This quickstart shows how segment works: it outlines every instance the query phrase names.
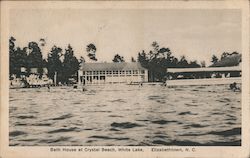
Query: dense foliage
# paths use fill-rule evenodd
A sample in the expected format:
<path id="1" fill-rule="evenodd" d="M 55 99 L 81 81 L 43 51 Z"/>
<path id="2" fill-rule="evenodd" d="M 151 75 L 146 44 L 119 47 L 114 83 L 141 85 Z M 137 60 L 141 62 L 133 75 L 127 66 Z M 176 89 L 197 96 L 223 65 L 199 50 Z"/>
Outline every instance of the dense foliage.
<path id="1" fill-rule="evenodd" d="M 112 61 L 115 62 L 122 63 L 120 62 L 125 62 L 124 57 L 119 55 L 120 54 L 116 54 L 113 59 Z"/>
<path id="2" fill-rule="evenodd" d="M 91 43 L 87 45 L 86 50 L 88 54 L 87 56 L 92 60 L 95 61 L 97 61 L 96 54 L 97 49 L 95 45 Z"/>
<path id="3" fill-rule="evenodd" d="M 75 56 L 74 57 L 74 52 L 72 47 L 70 45 L 65 49 L 65 53 L 64 54 L 63 49 L 57 46 L 53 46 L 48 54 L 46 59 L 43 58 L 42 52 L 40 47 L 44 45 L 45 43 L 44 39 L 42 39 L 42 43 L 39 48 L 39 44 L 35 42 L 30 42 L 28 43 L 28 47 L 20 48 L 21 47 L 16 47 L 15 44 L 16 39 L 12 36 L 9 40 L 9 61 L 10 73 L 9 71 L 10 77 L 14 74 L 18 77 L 21 75 L 29 76 L 28 75 L 33 72 L 29 71 L 33 68 L 37 69 L 37 73 L 41 78 L 44 72 L 43 68 L 47 68 L 48 72 L 48 77 L 54 80 L 54 76 L 56 75 L 57 79 L 57 83 L 59 82 L 64 83 L 68 83 L 69 79 L 73 77 L 76 77 L 78 69 L 79 69 L 79 62 Z M 21 72 L 21 68 L 25 68 L 26 70 L 25 72 Z M 82 58 L 80 61 L 85 59 Z"/>
<path id="4" fill-rule="evenodd" d="M 166 69 L 169 68 L 191 68 L 200 67 L 202 66 L 198 64 L 197 61 L 191 61 L 190 63 L 187 61 L 185 56 L 182 56 L 180 60 L 172 55 L 171 49 L 163 47 L 161 48 L 157 42 L 153 42 L 152 45 L 152 50 L 151 50 L 147 53 L 143 50 L 141 50 L 143 51 L 138 53 L 138 60 L 142 65 L 144 67 L 148 69 L 149 71 L 149 81 L 164 81 L 166 76 Z"/>
<path id="5" fill-rule="evenodd" d="M 21 74 L 28 76 L 31 72 L 29 71 L 33 68 L 36 68 L 40 77 L 42 76 L 44 67 L 48 69 L 48 77 L 54 80 L 55 74 L 57 78 L 57 82 L 68 83 L 71 78 L 76 78 L 78 69 L 79 71 L 80 64 L 85 62 L 85 59 L 81 56 L 79 60 L 74 56 L 74 51 L 70 43 L 65 50 L 57 46 L 53 46 L 48 54 L 46 59 L 43 58 L 43 53 L 41 48 L 46 44 L 45 39 L 40 39 L 39 44 L 33 41 L 28 43 L 28 46 L 23 48 L 17 47 L 15 44 L 16 39 L 14 37 L 10 37 L 9 42 L 9 71 L 10 76 L 15 75 L 19 78 Z M 152 42 L 152 49 L 148 52 L 142 51 L 138 53 L 137 60 L 141 65 L 149 70 L 149 81 L 164 81 L 166 78 L 166 68 L 192 68 L 205 67 L 206 63 L 202 60 L 199 65 L 196 60 L 192 61 L 188 61 L 185 56 L 181 56 L 180 59 L 176 58 L 172 53 L 170 49 L 165 47 L 161 47 L 157 42 Z M 234 66 L 238 64 L 241 60 L 241 55 L 237 52 L 225 52 L 221 55 L 220 59 L 214 55 L 212 56 L 211 61 L 214 64 L 211 66 Z M 87 55 L 90 60 L 97 61 L 96 54 L 97 47 L 92 43 L 89 43 L 86 48 Z M 125 62 L 124 57 L 116 54 L 112 61 L 115 62 Z M 22 67 L 26 68 L 26 72 L 21 72 Z M 136 60 L 131 56 L 131 62 L 136 62 Z M 231 58 L 235 56 L 235 54 L 237 58 Z"/>

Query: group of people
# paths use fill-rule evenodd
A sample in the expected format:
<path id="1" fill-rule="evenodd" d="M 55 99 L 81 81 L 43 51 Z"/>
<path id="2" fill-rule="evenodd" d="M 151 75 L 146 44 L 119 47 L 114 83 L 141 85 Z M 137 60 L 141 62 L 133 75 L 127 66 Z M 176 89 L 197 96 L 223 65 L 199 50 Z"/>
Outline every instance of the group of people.
<path id="1" fill-rule="evenodd" d="M 237 84 L 236 82 L 233 83 L 229 85 L 230 90 L 233 90 L 234 92 L 237 91 L 241 91 L 241 89 Z M 82 90 L 83 92 L 88 90 L 83 86 L 82 85 Z M 74 84 L 73 89 L 77 89 L 78 87 L 79 86 L 75 85 Z M 140 84 L 139 82 L 139 87 L 142 87 L 143 85 L 142 81 Z M 163 86 L 167 86 L 166 82 L 165 82 L 161 85 Z M 50 91 L 50 85 L 47 85 L 48 91 Z"/>

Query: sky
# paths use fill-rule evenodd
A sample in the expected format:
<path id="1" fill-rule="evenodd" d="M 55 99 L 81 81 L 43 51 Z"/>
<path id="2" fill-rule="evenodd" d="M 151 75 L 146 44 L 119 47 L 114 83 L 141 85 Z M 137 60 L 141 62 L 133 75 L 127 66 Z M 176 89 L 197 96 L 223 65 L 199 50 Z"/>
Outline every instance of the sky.
<path id="1" fill-rule="evenodd" d="M 153 41 L 157 41 L 161 47 L 169 48 L 175 57 L 179 58 L 184 54 L 188 60 L 206 61 L 207 66 L 212 63 L 210 61 L 213 54 L 219 56 L 225 51 L 230 52 L 237 51 L 241 53 L 241 14 L 240 10 L 226 9 L 228 10 L 196 9 L 144 9 L 137 10 L 123 9 L 111 9 L 107 10 L 101 9 L 41 9 L 37 10 L 27 9 L 16 9 L 10 11 L 10 36 L 16 37 L 16 45 L 22 47 L 27 46 L 28 42 L 33 41 L 39 42 L 40 37 L 46 39 L 46 45 L 42 49 L 44 57 L 49 53 L 53 45 L 58 46 L 65 49 L 69 43 L 73 48 L 75 54 L 78 58 L 82 56 L 87 60 L 86 46 L 90 43 L 94 43 L 97 49 L 96 56 L 99 62 L 111 62 L 115 54 L 123 55 L 126 61 L 130 61 L 132 57 L 137 58 L 138 52 L 145 50 L 147 53 L 152 47 L 151 45 Z"/>

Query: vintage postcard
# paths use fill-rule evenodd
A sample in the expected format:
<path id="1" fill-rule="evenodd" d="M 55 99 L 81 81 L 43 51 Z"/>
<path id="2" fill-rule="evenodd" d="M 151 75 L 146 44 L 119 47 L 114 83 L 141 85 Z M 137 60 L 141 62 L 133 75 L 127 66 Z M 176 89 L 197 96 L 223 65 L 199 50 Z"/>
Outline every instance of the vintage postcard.
<path id="1" fill-rule="evenodd" d="M 240 1 L 1 1 L 1 109 L 0 158 L 80 157 L 101 158 L 137 157 L 154 158 L 176 157 L 245 158 L 250 157 L 249 99 L 249 1 Z"/>

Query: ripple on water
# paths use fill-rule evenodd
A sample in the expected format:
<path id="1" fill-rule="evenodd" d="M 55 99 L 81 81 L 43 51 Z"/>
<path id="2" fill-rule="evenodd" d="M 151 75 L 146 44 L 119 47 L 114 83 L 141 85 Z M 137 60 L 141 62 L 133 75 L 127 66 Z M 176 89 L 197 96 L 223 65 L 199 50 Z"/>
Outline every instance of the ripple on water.
<path id="1" fill-rule="evenodd" d="M 137 119 L 139 120 L 135 120 L 138 121 L 147 122 L 151 120 L 145 119 Z"/>
<path id="2" fill-rule="evenodd" d="M 179 135 L 180 136 L 199 136 L 206 135 L 206 133 L 187 133 Z"/>
<path id="3" fill-rule="evenodd" d="M 170 89 L 147 86 L 141 88 L 139 99 L 130 98 L 137 95 L 138 90 L 130 89 L 132 86 L 128 86 L 128 93 L 126 88 L 119 88 L 119 92 L 113 89 L 107 94 L 106 90 L 93 92 L 89 90 L 79 97 L 73 97 L 79 92 L 71 92 L 59 87 L 53 87 L 51 92 L 37 93 L 39 96 L 33 95 L 32 89 L 24 92 L 10 93 L 10 122 L 9 145 L 17 145 L 21 146 L 28 145 L 85 145 L 124 145 L 129 146 L 148 145 L 152 146 L 171 145 L 187 145 L 214 146 L 241 145 L 241 130 L 240 126 L 241 118 L 240 94 L 229 91 L 224 91 L 223 87 L 219 88 L 214 86 L 201 88 L 193 87 L 178 87 Z M 49 97 L 41 103 L 36 101 L 39 97 Z M 51 116 L 48 110 L 52 108 L 58 108 Z M 209 106 L 205 112 L 200 103 L 205 106 Z M 63 101 L 65 103 L 62 108 L 60 108 Z M 219 123 L 215 121 L 220 120 L 224 123 Z M 85 94 L 91 93 L 95 96 Z M 122 104 L 122 109 L 118 107 Z M 36 110 L 38 114 L 33 113 Z M 84 140 L 79 137 L 85 137 Z M 217 117 L 209 117 L 213 115 Z M 103 119 L 99 121 L 95 119 Z M 189 130 L 185 130 L 188 126 Z M 197 89 L 200 92 L 196 93 Z M 178 91 L 181 91 L 181 96 Z"/>
<path id="4" fill-rule="evenodd" d="M 15 137 L 20 135 L 24 135 L 28 133 L 21 131 L 11 131 L 13 132 L 9 132 L 9 136 L 11 137 Z"/>
<path id="5" fill-rule="evenodd" d="M 181 112 L 177 115 L 198 115 L 195 113 L 193 113 L 189 111 L 185 111 L 187 112 Z"/>
<path id="6" fill-rule="evenodd" d="M 156 95 L 152 95 L 147 97 L 149 98 L 147 99 L 151 100 L 164 99 L 164 97 Z"/>
<path id="7" fill-rule="evenodd" d="M 54 138 L 50 139 L 43 139 L 38 142 L 40 143 L 50 143 L 48 144 L 53 143 L 61 142 L 66 141 L 67 141 L 71 138 L 69 137 L 58 137 L 60 138 L 56 138 L 52 139 Z"/>
<path id="8" fill-rule="evenodd" d="M 114 100 L 109 101 L 113 103 L 115 102 L 124 103 L 126 103 L 126 101 L 122 99 L 116 99 Z"/>
<path id="9" fill-rule="evenodd" d="M 106 140 L 110 139 L 119 140 L 129 140 L 129 138 L 127 137 L 113 137 L 105 136 L 93 135 L 95 136 L 91 136 L 88 138 L 102 139 Z"/>
<path id="10" fill-rule="evenodd" d="M 216 101 L 224 103 L 226 103 L 232 101 L 228 98 L 221 98 L 223 99 L 216 100 Z"/>
<path id="11" fill-rule="evenodd" d="M 32 119 L 37 118 L 35 116 L 31 115 L 20 115 L 15 118 L 24 119 Z"/>
<path id="12" fill-rule="evenodd" d="M 46 133 L 48 133 L 53 134 L 51 133 L 55 133 L 68 132 L 72 132 L 70 131 L 79 132 L 80 130 L 80 129 L 76 127 L 72 127 L 70 128 L 64 128 L 53 130 Z"/>
<path id="13" fill-rule="evenodd" d="M 197 146 L 201 145 L 201 144 L 197 142 L 189 141 L 185 140 L 187 141 L 183 141 L 173 140 L 168 142 L 161 140 L 153 140 L 152 144 L 153 142 L 153 144 L 162 145 L 168 145 L 177 146 L 175 145 L 180 146 Z"/>
<path id="14" fill-rule="evenodd" d="M 14 126 L 25 126 L 30 125 L 26 123 L 22 123 L 18 122 L 14 124 L 16 125 Z"/>
<path id="15" fill-rule="evenodd" d="M 115 128 L 110 128 L 110 131 L 121 131 Z"/>
<path id="16" fill-rule="evenodd" d="M 156 135 L 155 134 L 154 139 L 156 138 L 160 138 L 163 139 L 170 138 L 166 135 Z"/>
<path id="17" fill-rule="evenodd" d="M 169 120 L 154 120 L 156 121 L 151 121 L 152 123 L 156 124 L 165 125 L 163 124 L 173 123 L 177 123 L 178 121 L 173 120 L 167 121 Z"/>
<path id="18" fill-rule="evenodd" d="M 114 122 L 110 125 L 113 127 L 122 128 L 124 129 L 138 127 L 140 127 L 143 126 L 136 123 L 126 122 L 118 123 Z"/>
<path id="19" fill-rule="evenodd" d="M 241 135 L 241 128 L 235 128 L 231 129 L 222 131 L 212 131 L 207 134 L 209 134 L 218 135 L 226 137 L 236 135 Z"/>
<path id="20" fill-rule="evenodd" d="M 124 116 L 116 115 L 110 115 L 107 117 L 117 117 L 122 118 Z"/>
<path id="21" fill-rule="evenodd" d="M 88 131 L 95 130 L 92 128 L 84 128 L 86 129 L 82 129 Z"/>
<path id="22" fill-rule="evenodd" d="M 17 110 L 17 107 L 10 107 L 9 110 L 10 113 L 12 113 Z"/>
<path id="23" fill-rule="evenodd" d="M 190 106 L 188 107 L 193 106 L 195 107 L 199 105 L 195 104 L 191 104 L 185 103 L 185 105 Z M 195 103 L 197 102 L 192 102 Z"/>
<path id="24" fill-rule="evenodd" d="M 203 128 L 208 126 L 208 125 L 194 124 L 189 124 L 191 125 L 186 125 L 186 127 L 199 128 Z"/>
<path id="25" fill-rule="evenodd" d="M 61 120 L 73 117 L 73 115 L 71 114 L 66 114 L 55 118 L 49 119 L 52 120 Z"/>
<path id="26" fill-rule="evenodd" d="M 51 126 L 53 124 L 51 123 L 35 123 L 30 125 L 34 126 Z"/>
<path id="27" fill-rule="evenodd" d="M 204 144 L 204 146 L 241 146 L 241 141 L 239 140 L 236 140 L 232 141 L 225 141 L 223 142 L 215 141 L 208 143 Z"/>
<path id="28" fill-rule="evenodd" d="M 78 105 L 76 104 L 81 104 L 81 102 L 74 102 L 73 104 Z"/>
<path id="29" fill-rule="evenodd" d="M 39 140 L 37 139 L 22 139 L 19 141 L 29 142 L 33 142 Z"/>

